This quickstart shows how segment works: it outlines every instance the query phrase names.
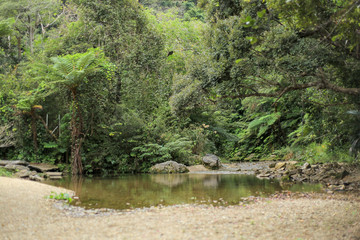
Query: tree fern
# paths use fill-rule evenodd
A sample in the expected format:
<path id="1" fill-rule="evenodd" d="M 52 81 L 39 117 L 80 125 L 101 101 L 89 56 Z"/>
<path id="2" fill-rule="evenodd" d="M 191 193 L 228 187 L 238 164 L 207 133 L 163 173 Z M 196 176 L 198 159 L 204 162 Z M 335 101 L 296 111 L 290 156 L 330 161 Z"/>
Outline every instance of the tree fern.
<path id="1" fill-rule="evenodd" d="M 76 65 L 76 69 L 79 70 L 83 70 L 88 68 L 95 60 L 95 54 L 92 52 L 90 52 L 82 56 L 77 60 Z"/>
<path id="2" fill-rule="evenodd" d="M 61 74 L 61 77 L 65 77 L 70 73 L 73 71 L 74 67 L 72 62 L 71 59 L 70 59 L 66 57 L 52 57 L 51 60 L 52 60 L 54 64 L 53 67 L 60 76 Z"/>
<path id="3" fill-rule="evenodd" d="M 266 115 L 256 119 L 249 123 L 248 128 L 249 131 L 258 131 L 258 135 L 257 136 L 259 137 L 265 133 L 271 125 L 272 126 L 281 116 L 282 115 L 278 112 L 276 113 L 272 113 L 268 115 Z"/>

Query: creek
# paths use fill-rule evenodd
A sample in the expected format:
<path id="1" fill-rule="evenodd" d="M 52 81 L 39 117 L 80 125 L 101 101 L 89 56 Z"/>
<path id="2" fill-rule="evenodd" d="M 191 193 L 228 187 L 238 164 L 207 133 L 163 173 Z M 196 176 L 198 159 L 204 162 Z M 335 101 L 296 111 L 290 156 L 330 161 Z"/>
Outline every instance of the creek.
<path id="1" fill-rule="evenodd" d="M 259 179 L 251 175 L 229 174 L 160 174 L 156 175 L 144 174 L 139 175 L 122 175 L 118 177 L 107 178 L 101 177 L 86 178 L 82 177 L 70 178 L 65 178 L 61 180 L 48 180 L 44 183 L 73 190 L 79 199 L 73 202 L 72 204 L 88 208 L 130 209 L 163 205 L 192 204 L 210 204 L 218 206 L 223 206 L 239 204 L 243 197 L 258 196 L 265 197 L 277 192 L 288 190 L 294 192 L 318 192 L 322 191 L 321 185 L 317 184 L 301 184 L 285 185 L 275 180 L 271 180 Z"/>

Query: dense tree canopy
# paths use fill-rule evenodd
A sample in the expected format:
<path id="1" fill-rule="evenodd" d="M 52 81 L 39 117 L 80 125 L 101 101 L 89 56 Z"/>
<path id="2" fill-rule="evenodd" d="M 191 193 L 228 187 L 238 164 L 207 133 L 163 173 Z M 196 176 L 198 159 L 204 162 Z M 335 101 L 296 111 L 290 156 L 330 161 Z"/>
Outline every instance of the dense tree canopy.
<path id="1" fill-rule="evenodd" d="M 0 113 L 0 157 L 54 163 L 64 168 L 71 165 L 73 174 L 114 174 L 122 172 L 143 172 L 156 163 L 171 159 L 187 164 L 195 164 L 201 155 L 212 152 L 232 161 L 280 158 L 311 161 L 352 160 L 357 157 L 359 136 L 360 16 L 360 1 L 326 0 L 286 0 L 172 1 L 156 0 L 92 1 L 24 0 L 12 1 L 2 0 L 0 4 Z"/>

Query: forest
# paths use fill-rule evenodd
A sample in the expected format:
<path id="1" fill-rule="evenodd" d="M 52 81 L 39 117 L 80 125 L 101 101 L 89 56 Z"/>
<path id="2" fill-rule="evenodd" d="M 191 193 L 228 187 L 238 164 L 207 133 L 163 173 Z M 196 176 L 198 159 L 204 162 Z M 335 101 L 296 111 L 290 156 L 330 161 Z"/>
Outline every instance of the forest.
<path id="1" fill-rule="evenodd" d="M 17 159 L 58 165 L 63 170 L 68 169 L 72 174 L 105 175 L 146 172 L 155 164 L 170 160 L 189 165 L 197 164 L 205 153 L 213 153 L 228 161 L 289 160 L 314 163 L 335 161 L 352 162 L 357 160 L 360 149 L 360 0 L 354 0 L 165 0 L 0 0 L 0 159 Z"/>

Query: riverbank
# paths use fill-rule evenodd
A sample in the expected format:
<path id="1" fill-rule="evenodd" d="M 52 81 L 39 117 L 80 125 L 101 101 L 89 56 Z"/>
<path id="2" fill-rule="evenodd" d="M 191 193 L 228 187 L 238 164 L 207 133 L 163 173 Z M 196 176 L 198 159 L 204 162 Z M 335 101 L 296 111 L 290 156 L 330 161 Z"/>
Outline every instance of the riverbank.
<path id="1" fill-rule="evenodd" d="M 44 198 L 53 192 L 61 193 L 69 190 L 49 186 L 41 183 L 18 179 L 0 177 L 0 239 L 7 239 L 358 239 L 360 235 L 360 200 L 356 197 L 329 195 L 299 195 L 295 197 L 290 194 L 283 194 L 265 199 L 250 199 L 254 203 L 228 207 L 218 207 L 194 205 L 185 205 L 118 212 L 85 214 L 81 217 L 69 214 L 69 210 L 59 208 L 55 201 Z"/>

